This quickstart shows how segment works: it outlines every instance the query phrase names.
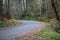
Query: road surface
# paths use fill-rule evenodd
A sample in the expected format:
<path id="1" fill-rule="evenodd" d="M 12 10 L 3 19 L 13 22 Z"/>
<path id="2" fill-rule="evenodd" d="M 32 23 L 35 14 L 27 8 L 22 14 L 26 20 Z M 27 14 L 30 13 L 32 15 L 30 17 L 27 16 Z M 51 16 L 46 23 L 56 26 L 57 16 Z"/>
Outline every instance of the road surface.
<path id="1" fill-rule="evenodd" d="M 11 40 L 18 37 L 25 35 L 28 33 L 33 31 L 40 27 L 43 27 L 41 26 L 45 23 L 42 22 L 34 21 L 22 20 L 18 21 L 20 20 L 17 21 L 21 22 L 19 21 L 23 22 L 23 24 L 19 26 L 15 27 L 2 30 L 0 30 L 0 40 Z"/>

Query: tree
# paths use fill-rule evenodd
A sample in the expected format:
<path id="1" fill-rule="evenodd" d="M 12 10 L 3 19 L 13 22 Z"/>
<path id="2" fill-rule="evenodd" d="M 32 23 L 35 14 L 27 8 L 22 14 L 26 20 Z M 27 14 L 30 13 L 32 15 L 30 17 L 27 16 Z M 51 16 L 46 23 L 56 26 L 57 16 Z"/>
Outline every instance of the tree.
<path id="1" fill-rule="evenodd" d="M 11 16 L 9 12 L 9 4 L 10 0 L 7 0 L 7 5 L 6 16 L 7 19 L 11 19 Z"/>
<path id="2" fill-rule="evenodd" d="M 60 20 L 59 17 L 59 15 L 56 7 L 54 3 L 54 0 L 51 0 L 51 3 L 53 8 L 56 15 L 56 19 L 59 20 Z"/>
<path id="3" fill-rule="evenodd" d="M 2 3 L 3 5 L 2 0 L 0 0 L 0 16 L 1 18 L 3 14 L 1 13 L 3 12 L 2 7 Z"/>
<path id="4" fill-rule="evenodd" d="M 9 20 L 10 18 L 11 20 L 11 15 L 9 13 L 9 0 L 7 0 L 7 7 L 5 4 L 6 8 L 6 12 L 4 14 L 3 10 L 4 12 L 3 5 L 4 7 L 3 2 L 5 0 L 0 0 L 0 20 L 3 21 L 4 19 L 2 18 L 5 18 Z"/>

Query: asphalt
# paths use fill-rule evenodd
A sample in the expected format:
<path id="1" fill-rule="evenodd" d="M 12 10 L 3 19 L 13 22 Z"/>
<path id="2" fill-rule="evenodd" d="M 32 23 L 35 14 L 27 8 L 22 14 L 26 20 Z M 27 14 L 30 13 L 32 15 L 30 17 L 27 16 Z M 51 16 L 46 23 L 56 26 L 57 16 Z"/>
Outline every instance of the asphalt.
<path id="1" fill-rule="evenodd" d="M 18 20 L 18 22 L 22 22 L 23 24 L 12 28 L 8 28 L 3 30 L 0 30 L 0 40 L 16 40 L 14 38 L 20 37 L 21 36 L 29 34 L 28 33 L 33 31 L 40 27 L 43 27 L 41 26 L 45 23 L 36 21 L 24 20 Z"/>

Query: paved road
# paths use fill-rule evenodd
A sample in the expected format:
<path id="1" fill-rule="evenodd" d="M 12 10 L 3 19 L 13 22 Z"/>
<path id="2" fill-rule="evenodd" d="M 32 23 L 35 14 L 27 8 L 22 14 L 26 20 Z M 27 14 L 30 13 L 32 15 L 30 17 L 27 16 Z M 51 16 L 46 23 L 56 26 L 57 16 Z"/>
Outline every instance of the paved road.
<path id="1" fill-rule="evenodd" d="M 25 35 L 30 32 L 31 32 L 35 30 L 43 25 L 43 22 L 33 21 L 21 20 L 19 21 L 18 19 L 19 23 L 20 21 L 23 22 L 23 25 L 22 25 L 12 28 L 1 30 L 0 31 L 0 40 L 11 40 L 18 37 Z"/>

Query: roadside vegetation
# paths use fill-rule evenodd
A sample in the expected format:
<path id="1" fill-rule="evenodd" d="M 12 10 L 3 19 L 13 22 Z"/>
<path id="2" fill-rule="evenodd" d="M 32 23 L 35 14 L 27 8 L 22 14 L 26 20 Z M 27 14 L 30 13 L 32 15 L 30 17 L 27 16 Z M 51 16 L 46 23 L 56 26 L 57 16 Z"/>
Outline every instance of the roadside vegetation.
<path id="1" fill-rule="evenodd" d="M 21 23 L 23 22 L 17 22 L 17 20 L 13 19 L 8 20 L 4 18 L 4 20 L 2 22 L 0 19 L 0 28 L 4 28 L 13 27 L 19 25 L 23 24 Z"/>
<path id="2" fill-rule="evenodd" d="M 50 28 L 45 28 L 39 32 L 35 34 L 35 38 L 37 38 L 41 40 L 60 40 L 60 34 L 54 31 Z"/>
<path id="3" fill-rule="evenodd" d="M 60 40 L 60 22 L 54 18 L 49 20 L 46 19 L 46 22 L 44 19 L 44 18 L 40 21 L 45 21 L 45 22 L 49 24 L 46 25 L 51 24 L 49 26 L 45 26 L 47 27 L 43 29 L 34 35 L 34 37 L 40 40 Z"/>

